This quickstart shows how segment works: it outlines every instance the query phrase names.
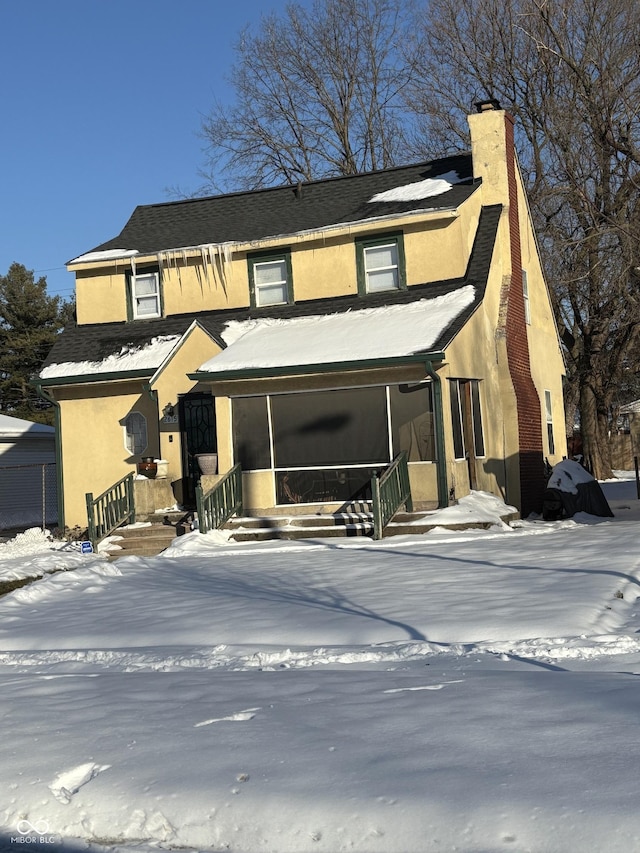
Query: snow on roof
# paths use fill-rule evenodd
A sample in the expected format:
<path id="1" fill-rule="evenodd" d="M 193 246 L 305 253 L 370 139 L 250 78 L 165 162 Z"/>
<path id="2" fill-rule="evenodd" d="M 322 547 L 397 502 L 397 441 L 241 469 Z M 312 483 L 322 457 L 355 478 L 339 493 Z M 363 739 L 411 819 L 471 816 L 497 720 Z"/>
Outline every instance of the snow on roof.
<path id="1" fill-rule="evenodd" d="M 96 251 L 88 252 L 69 261 L 69 264 L 95 262 L 130 258 L 139 254 L 138 250 L 132 249 L 127 249 L 113 248 L 108 250 Z"/>
<path id="2" fill-rule="evenodd" d="M 138 347 L 122 347 L 119 353 L 113 354 L 99 361 L 67 362 L 49 365 L 41 371 L 40 378 L 45 379 L 96 374 L 145 369 L 154 370 L 159 367 L 169 355 L 182 336 L 176 335 L 154 337 L 145 345 Z"/>
<path id="3" fill-rule="evenodd" d="M 399 202 L 419 200 L 439 195 L 451 190 L 452 185 L 461 181 L 456 171 L 451 171 L 434 178 L 430 178 L 393 188 L 376 194 L 369 199 L 369 203 L 378 202 Z"/>
<path id="4" fill-rule="evenodd" d="M 460 289 L 440 297 L 404 304 L 350 311 L 346 313 L 288 319 L 263 319 L 229 322 L 222 336 L 228 346 L 223 352 L 202 364 L 198 370 L 209 373 L 256 368 L 285 367 L 303 364 L 320 364 L 404 356 L 429 350 L 449 324 L 474 301 L 474 287 L 468 285 Z"/>
<path id="5" fill-rule="evenodd" d="M 51 426 L 22 419 L 9 416 L 4 414 L 0 414 L 0 438 L 24 436 L 26 434 L 33 435 L 37 433 L 39 437 L 53 436 L 56 430 Z"/>

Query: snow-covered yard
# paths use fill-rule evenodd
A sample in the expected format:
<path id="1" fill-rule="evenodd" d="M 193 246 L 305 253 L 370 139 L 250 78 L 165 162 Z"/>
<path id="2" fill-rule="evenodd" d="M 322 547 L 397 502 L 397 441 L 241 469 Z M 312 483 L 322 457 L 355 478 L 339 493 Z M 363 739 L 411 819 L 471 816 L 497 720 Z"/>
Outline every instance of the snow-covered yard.
<path id="1" fill-rule="evenodd" d="M 479 495 L 442 515 L 496 515 L 495 528 L 394 538 L 375 543 L 365 539 L 229 544 L 218 534 L 184 536 L 160 558 L 124 558 L 114 563 L 67 548 L 53 550 L 36 532 L 0 547 L 0 578 L 45 574 L 42 579 L 0 599 L 0 706 L 4 735 L 0 749 L 1 849 L 73 851 L 103 844 L 117 850 L 181 848 L 239 853 L 316 851 L 514 853 L 629 853 L 640 848 L 640 778 L 637 753 L 640 725 L 640 558 L 637 548 L 640 517 L 633 481 L 604 484 L 616 518 L 603 520 L 584 515 L 565 522 L 526 521 L 512 530 L 497 522 L 497 503 Z M 74 571 L 46 574 L 67 565 Z"/>

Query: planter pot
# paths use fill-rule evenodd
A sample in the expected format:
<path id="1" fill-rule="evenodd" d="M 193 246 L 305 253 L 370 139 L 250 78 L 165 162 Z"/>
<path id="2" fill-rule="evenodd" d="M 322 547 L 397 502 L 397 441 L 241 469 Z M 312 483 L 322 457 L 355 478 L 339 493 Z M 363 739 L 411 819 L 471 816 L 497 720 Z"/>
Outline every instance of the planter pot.
<path id="1" fill-rule="evenodd" d="M 155 479 L 157 472 L 157 464 L 153 457 L 144 457 L 137 465 L 138 474 L 142 475 L 150 479 Z"/>
<path id="2" fill-rule="evenodd" d="M 204 453 L 195 455 L 201 472 L 204 475 L 210 475 L 217 474 L 217 470 L 218 458 L 217 453 Z"/>

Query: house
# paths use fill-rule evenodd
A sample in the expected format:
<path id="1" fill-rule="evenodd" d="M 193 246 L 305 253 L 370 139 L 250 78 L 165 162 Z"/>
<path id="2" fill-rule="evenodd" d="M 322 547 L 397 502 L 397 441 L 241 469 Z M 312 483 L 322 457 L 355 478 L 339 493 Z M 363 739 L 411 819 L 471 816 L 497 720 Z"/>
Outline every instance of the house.
<path id="1" fill-rule="evenodd" d="M 13 529 L 45 524 L 55 524 L 58 519 L 55 430 L 50 426 L 0 414 L 0 530 Z"/>
<path id="2" fill-rule="evenodd" d="M 242 465 L 245 508 L 252 513 L 329 512 L 368 495 L 370 479 L 403 449 L 407 452 L 414 507 L 436 509 L 476 488 L 493 492 L 526 514 L 541 507 L 544 458 L 555 464 L 566 453 L 562 391 L 563 360 L 513 142 L 513 118 L 491 101 L 469 117 L 471 153 L 354 176 L 137 207 L 119 235 L 67 264 L 76 276 L 77 323 L 60 334 L 36 382 L 42 395 L 58 408 L 66 525 L 86 523 L 85 492 L 101 493 L 148 455 L 165 460 L 168 476 L 153 498 L 157 507 L 192 501 L 198 453 L 217 453 L 220 472 Z"/>

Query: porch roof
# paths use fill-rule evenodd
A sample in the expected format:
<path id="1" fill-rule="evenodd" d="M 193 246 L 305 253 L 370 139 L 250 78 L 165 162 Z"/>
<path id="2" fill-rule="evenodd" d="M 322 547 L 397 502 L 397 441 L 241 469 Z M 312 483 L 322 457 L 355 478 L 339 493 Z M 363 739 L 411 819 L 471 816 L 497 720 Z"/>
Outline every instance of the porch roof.
<path id="1" fill-rule="evenodd" d="M 265 318 L 229 323 L 222 336 L 228 346 L 222 352 L 201 365 L 191 378 L 196 379 L 210 378 L 217 379 L 250 375 L 272 375 L 283 372 L 306 372 L 324 367 L 349 364 L 354 367 L 406 360 L 427 359 L 441 339 L 443 331 L 475 303 L 475 288 L 470 284 L 435 298 L 327 315 L 315 315 L 290 319 Z"/>

